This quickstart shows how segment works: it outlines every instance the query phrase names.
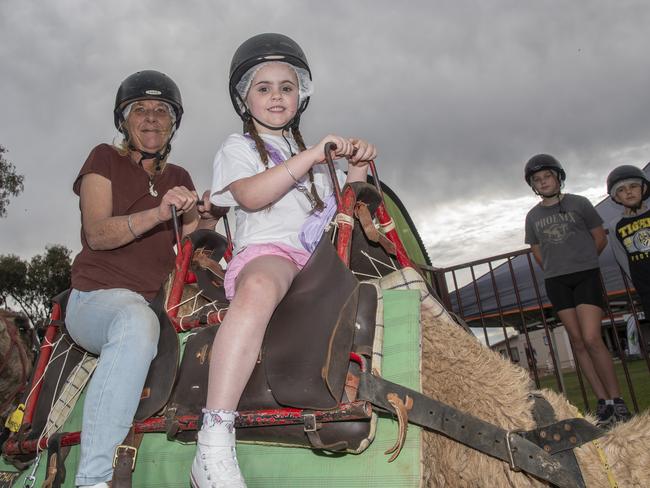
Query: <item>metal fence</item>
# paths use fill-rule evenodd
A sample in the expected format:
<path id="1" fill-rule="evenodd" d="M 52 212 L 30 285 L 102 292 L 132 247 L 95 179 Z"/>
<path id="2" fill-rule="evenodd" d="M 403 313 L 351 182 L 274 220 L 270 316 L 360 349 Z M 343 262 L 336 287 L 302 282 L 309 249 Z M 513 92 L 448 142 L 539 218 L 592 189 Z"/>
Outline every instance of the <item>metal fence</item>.
<path id="1" fill-rule="evenodd" d="M 565 374 L 575 371 L 584 409 L 590 409 L 588 387 L 564 328 L 553 312 L 544 289 L 541 270 L 533 260 L 530 250 L 526 249 L 445 268 L 424 267 L 445 306 L 465 320 L 486 345 L 502 353 L 505 357 L 529 370 L 532 379 L 538 388 L 545 386 L 565 393 Z M 639 298 L 621 269 L 616 269 L 618 276 L 607 275 L 607 287 L 601 274 L 603 290 L 607 297 L 602 326 L 603 339 L 622 374 L 619 380 L 623 394 L 631 401 L 631 406 L 636 412 L 650 405 L 647 395 L 647 386 L 650 379 L 650 325 L 642 316 Z"/>

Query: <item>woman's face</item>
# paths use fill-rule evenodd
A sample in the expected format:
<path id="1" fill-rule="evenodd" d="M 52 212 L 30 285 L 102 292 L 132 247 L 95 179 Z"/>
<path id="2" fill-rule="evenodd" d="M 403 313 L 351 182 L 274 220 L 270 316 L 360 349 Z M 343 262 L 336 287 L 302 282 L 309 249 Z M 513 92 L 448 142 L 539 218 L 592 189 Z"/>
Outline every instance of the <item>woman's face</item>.
<path id="1" fill-rule="evenodd" d="M 260 68 L 254 77 L 246 98 L 246 103 L 249 110 L 255 118 L 272 127 L 283 127 L 293 119 L 297 112 L 299 97 L 299 86 L 295 71 L 288 64 L 279 62 L 272 62 Z M 258 132 L 274 133 L 281 132 L 281 128 L 277 130 L 268 129 L 254 121 Z"/>
<path id="2" fill-rule="evenodd" d="M 157 100 L 141 100 L 134 103 L 126 120 L 125 125 L 130 137 L 130 142 L 139 150 L 153 153 L 158 152 L 164 148 L 170 136 L 172 127 L 172 117 L 169 111 L 168 105 L 161 101 Z"/>

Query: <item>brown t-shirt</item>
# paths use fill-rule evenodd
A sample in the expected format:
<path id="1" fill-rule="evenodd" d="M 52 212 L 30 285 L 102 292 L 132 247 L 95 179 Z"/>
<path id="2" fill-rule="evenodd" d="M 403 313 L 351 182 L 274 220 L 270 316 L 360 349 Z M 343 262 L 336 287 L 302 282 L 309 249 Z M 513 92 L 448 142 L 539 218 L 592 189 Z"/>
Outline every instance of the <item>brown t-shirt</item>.
<path id="1" fill-rule="evenodd" d="M 91 291 L 100 289 L 125 288 L 139 293 L 149 300 L 155 296 L 161 285 L 174 266 L 175 254 L 173 248 L 175 241 L 172 221 L 168 221 L 158 225 L 135 240 L 121 247 L 110 250 L 93 250 L 89 247 L 82 226 L 81 233 L 82 250 L 76 257 L 72 266 L 72 287 L 82 291 Z M 185 169 L 172 164 L 167 164 L 162 173 L 155 177 L 154 186 L 159 196 L 153 197 L 149 192 L 149 177 L 143 168 L 132 162 L 128 156 L 122 156 L 109 144 L 100 144 L 93 149 L 80 171 L 73 185 L 74 192 L 79 196 L 82 177 L 90 173 L 96 173 L 110 180 L 112 189 L 113 216 L 122 216 L 157 207 L 168 190 L 176 186 L 184 186 L 191 190 L 195 189 L 191 178 Z"/>

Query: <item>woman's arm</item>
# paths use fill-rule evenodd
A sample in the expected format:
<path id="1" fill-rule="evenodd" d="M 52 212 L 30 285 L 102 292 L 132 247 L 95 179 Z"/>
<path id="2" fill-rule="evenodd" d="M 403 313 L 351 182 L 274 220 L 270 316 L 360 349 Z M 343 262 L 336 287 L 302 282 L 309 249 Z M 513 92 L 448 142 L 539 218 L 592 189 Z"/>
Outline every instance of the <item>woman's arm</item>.
<path id="1" fill-rule="evenodd" d="M 156 207 L 126 216 L 112 216 L 113 207 L 112 194 L 112 184 L 110 180 L 100 175 L 93 173 L 88 173 L 82 177 L 80 192 L 80 205 L 82 216 L 82 225 L 84 234 L 89 247 L 94 250 L 108 250 L 120 247 L 131 242 L 160 223 L 171 219 L 171 212 L 170 205 L 175 205 L 181 214 L 191 211 L 196 203 L 196 194 L 183 187 L 176 187 L 169 190 L 163 197 L 161 204 Z M 188 222 L 192 221 L 191 213 Z"/>

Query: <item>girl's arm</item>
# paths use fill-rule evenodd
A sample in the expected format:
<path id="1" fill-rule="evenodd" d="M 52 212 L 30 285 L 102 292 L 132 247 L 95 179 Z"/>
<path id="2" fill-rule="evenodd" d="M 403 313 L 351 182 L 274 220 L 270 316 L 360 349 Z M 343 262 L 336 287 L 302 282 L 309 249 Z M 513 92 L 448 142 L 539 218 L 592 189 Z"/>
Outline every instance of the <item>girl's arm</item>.
<path id="1" fill-rule="evenodd" d="M 597 253 L 599 256 L 605 248 L 607 244 L 607 236 L 605 231 L 602 225 L 594 228 L 590 230 L 590 232 L 595 242 Z"/>
<path id="2" fill-rule="evenodd" d="M 82 216 L 82 225 L 84 234 L 89 247 L 94 250 L 108 250 L 120 247 L 131 242 L 160 223 L 171 219 L 171 212 L 170 205 L 175 204 L 180 213 L 188 212 L 194 207 L 196 200 L 196 195 L 184 187 L 174 187 L 164 195 L 160 206 L 126 216 L 112 216 L 113 207 L 112 196 L 112 182 L 103 176 L 91 172 L 82 177 L 80 192 L 80 205 Z"/>
<path id="3" fill-rule="evenodd" d="M 538 244 L 531 244 L 531 250 L 536 262 L 538 263 L 539 267 L 543 270 L 544 270 L 540 245 Z"/>
<path id="4" fill-rule="evenodd" d="M 290 158 L 282 164 L 274 166 L 253 176 L 242 178 L 231 183 L 228 187 L 233 197 L 242 208 L 254 211 L 259 210 L 276 201 L 286 194 L 295 183 L 294 178 L 298 180 L 306 174 L 313 165 L 321 163 L 325 160 L 324 147 L 326 143 L 333 142 L 337 147 L 334 157 L 353 157 L 354 147 L 352 141 L 337 136 L 329 135 L 322 140 L 316 145 Z"/>

